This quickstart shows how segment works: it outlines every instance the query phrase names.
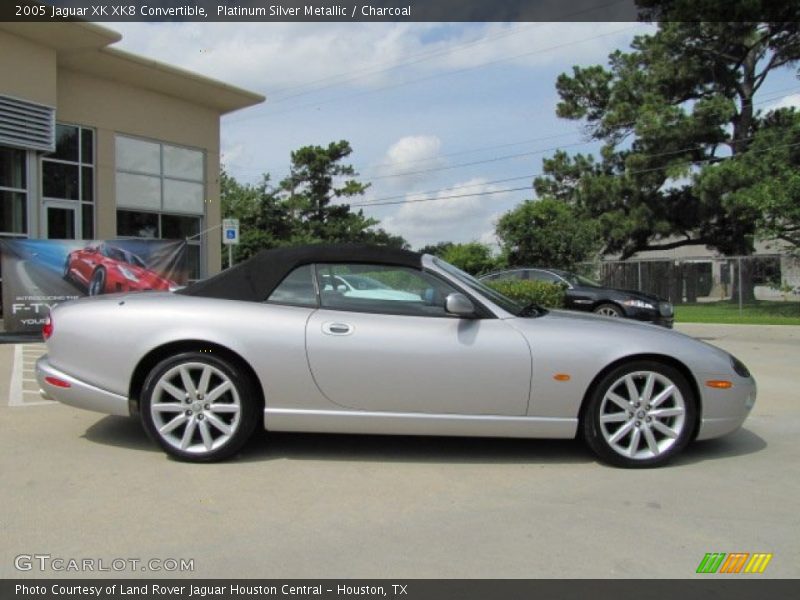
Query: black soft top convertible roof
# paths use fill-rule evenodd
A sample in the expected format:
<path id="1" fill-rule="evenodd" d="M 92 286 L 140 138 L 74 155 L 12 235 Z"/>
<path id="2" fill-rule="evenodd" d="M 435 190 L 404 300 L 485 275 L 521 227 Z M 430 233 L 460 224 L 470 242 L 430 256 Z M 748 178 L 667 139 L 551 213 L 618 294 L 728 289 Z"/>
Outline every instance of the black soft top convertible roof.
<path id="1" fill-rule="evenodd" d="M 420 268 L 422 255 L 409 251 L 379 246 L 348 244 L 321 244 L 271 249 L 262 251 L 244 262 L 205 280 L 200 281 L 177 292 L 178 294 L 225 299 L 261 302 L 265 300 L 279 283 L 294 269 L 305 264 L 320 263 L 345 263 L 382 264 Z"/>

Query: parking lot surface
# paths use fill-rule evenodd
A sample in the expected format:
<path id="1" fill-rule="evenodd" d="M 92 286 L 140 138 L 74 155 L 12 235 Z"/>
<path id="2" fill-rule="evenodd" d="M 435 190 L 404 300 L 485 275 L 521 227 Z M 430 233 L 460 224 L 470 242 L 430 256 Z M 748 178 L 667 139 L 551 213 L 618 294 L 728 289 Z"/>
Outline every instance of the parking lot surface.
<path id="1" fill-rule="evenodd" d="M 742 430 L 725 438 L 694 444 L 671 466 L 650 470 L 622 470 L 603 466 L 579 442 L 260 433 L 233 462 L 205 465 L 187 464 L 168 459 L 146 436 L 138 422 L 41 401 L 35 392 L 31 368 L 43 345 L 0 345 L 0 530 L 0 577 L 129 576 L 159 577 L 406 578 L 464 577 L 519 578 L 570 577 L 691 578 L 706 552 L 764 552 L 774 554 L 764 574 L 749 577 L 800 577 L 800 450 L 800 327 L 691 325 L 678 328 L 734 353 L 750 367 L 760 385 L 757 405 Z M 68 559 L 114 560 L 192 559 L 194 572 L 125 570 L 117 572 L 18 571 L 15 557 L 35 554 Z"/>

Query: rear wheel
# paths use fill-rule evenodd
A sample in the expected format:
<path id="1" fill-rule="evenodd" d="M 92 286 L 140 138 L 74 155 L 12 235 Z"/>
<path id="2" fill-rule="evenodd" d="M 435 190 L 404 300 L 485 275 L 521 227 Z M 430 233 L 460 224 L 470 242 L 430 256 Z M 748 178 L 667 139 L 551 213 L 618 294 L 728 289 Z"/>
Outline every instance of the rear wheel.
<path id="1" fill-rule="evenodd" d="M 188 352 L 163 360 L 149 373 L 143 388 L 141 412 L 145 428 L 150 436 L 169 454 L 182 460 L 197 462 L 207 462 L 225 459 L 239 451 L 255 430 L 258 420 L 258 403 L 252 382 L 228 361 L 198 352 Z"/>
<path id="2" fill-rule="evenodd" d="M 592 393 L 582 424 L 584 438 L 596 454 L 606 462 L 623 467 L 651 467 L 665 464 L 684 448 L 689 442 L 698 417 L 697 403 L 694 392 L 684 376 L 676 368 L 654 361 L 636 361 L 618 367 L 605 376 Z"/>

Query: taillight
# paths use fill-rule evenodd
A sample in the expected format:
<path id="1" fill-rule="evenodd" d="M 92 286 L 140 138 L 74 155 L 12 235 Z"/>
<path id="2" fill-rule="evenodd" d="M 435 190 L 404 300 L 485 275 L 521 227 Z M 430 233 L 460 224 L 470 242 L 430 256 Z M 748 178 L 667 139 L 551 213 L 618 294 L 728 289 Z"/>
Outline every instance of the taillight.
<path id="1" fill-rule="evenodd" d="M 54 330 L 54 326 L 52 318 L 49 315 L 45 320 L 44 324 L 42 328 L 42 334 L 45 341 L 50 338 Z"/>

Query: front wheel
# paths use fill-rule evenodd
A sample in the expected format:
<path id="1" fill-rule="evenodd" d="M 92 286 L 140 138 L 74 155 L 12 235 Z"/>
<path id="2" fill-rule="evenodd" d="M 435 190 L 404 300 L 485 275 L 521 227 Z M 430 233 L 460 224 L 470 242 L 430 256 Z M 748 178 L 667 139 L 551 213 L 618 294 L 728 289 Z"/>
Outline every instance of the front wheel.
<path id="1" fill-rule="evenodd" d="M 604 461 L 614 465 L 631 468 L 659 466 L 669 461 L 687 445 L 695 428 L 698 416 L 697 402 L 694 392 L 685 377 L 676 368 L 654 361 L 636 361 L 616 367 L 602 379 L 592 393 L 582 423 L 583 436 L 590 447 Z"/>
<path id="2" fill-rule="evenodd" d="M 88 292 L 90 296 L 102 295 L 105 291 L 106 273 L 103 268 L 98 268 L 92 275 L 88 288 Z"/>
<path id="3" fill-rule="evenodd" d="M 258 404 L 252 382 L 226 360 L 197 352 L 188 352 L 163 360 L 150 372 L 143 386 L 141 413 L 146 431 L 167 453 L 181 460 L 196 462 L 207 462 L 225 459 L 239 451 L 255 430 L 258 420 Z"/>
<path id="4" fill-rule="evenodd" d="M 613 304 L 609 303 L 603 303 L 596 307 L 593 312 L 600 315 L 604 316 L 613 317 L 623 317 L 624 315 L 621 309 L 617 306 Z"/>

